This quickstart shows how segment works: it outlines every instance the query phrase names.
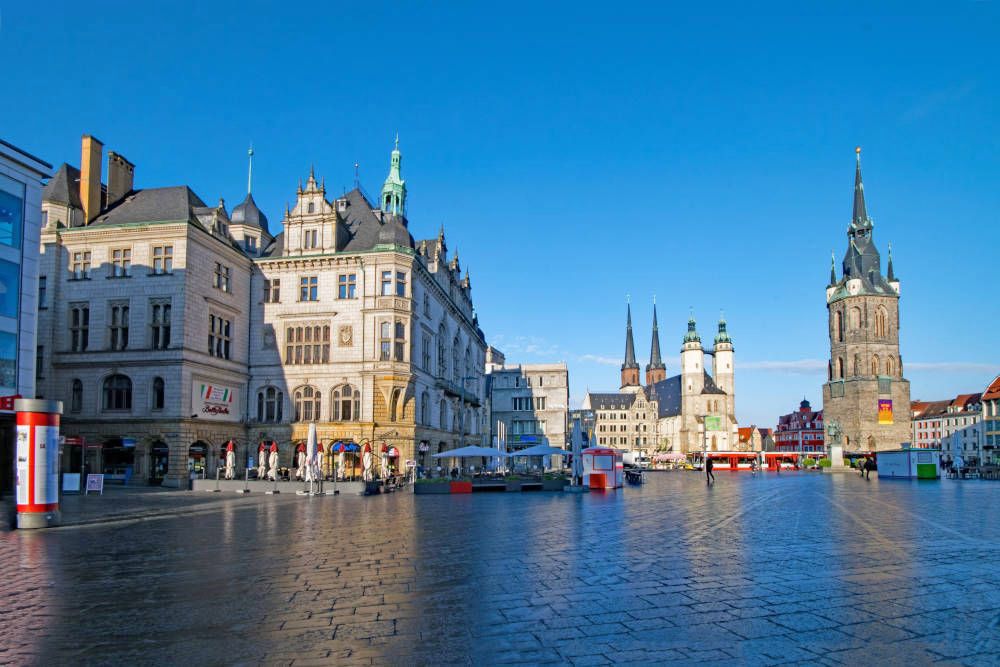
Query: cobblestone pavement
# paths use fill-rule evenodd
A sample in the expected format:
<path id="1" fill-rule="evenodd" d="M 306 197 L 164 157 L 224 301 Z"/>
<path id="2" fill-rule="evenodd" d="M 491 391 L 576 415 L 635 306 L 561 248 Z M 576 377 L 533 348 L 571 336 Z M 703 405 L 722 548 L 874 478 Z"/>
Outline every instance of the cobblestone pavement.
<path id="1" fill-rule="evenodd" d="M 708 489 L 697 472 L 651 473 L 645 486 L 606 494 L 497 494 L 304 498 L 291 495 L 214 499 L 195 514 L 30 532 L 0 533 L 0 559 L 6 575 L 0 585 L 0 662 L 23 664 L 383 664 L 618 663 L 877 664 L 996 664 L 1000 658 L 1000 593 L 997 565 L 1000 548 L 1000 484 L 987 481 L 867 482 L 853 475 L 718 473 L 718 484 Z"/>

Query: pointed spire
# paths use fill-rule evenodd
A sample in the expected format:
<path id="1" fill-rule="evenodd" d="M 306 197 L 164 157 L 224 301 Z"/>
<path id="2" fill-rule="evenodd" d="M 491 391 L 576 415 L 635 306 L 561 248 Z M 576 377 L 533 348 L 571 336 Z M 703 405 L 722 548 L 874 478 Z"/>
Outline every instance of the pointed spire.
<path id="1" fill-rule="evenodd" d="M 836 271 L 836 264 L 835 255 L 834 251 L 831 251 L 831 256 L 830 281 L 829 286 L 833 286 L 837 284 Z"/>
<path id="2" fill-rule="evenodd" d="M 659 339 L 657 313 L 654 296 L 653 312 L 652 333 L 650 359 L 649 365 L 647 367 L 647 371 L 655 369 L 665 369 L 665 365 L 662 360 Z"/>
<path id="3" fill-rule="evenodd" d="M 892 249 L 891 242 L 888 245 L 888 255 L 887 276 L 887 280 L 891 282 L 895 281 L 896 279 L 894 274 Z"/>
<path id="4" fill-rule="evenodd" d="M 855 226 L 867 226 L 871 224 L 867 213 L 862 179 L 860 158 L 861 150 L 860 145 L 856 149 L 857 158 L 853 207 L 852 224 Z"/>
<path id="5" fill-rule="evenodd" d="M 630 304 L 627 304 L 627 322 L 626 339 L 625 360 L 621 370 L 630 369 L 639 369 L 635 357 L 632 325 Z"/>
<path id="6" fill-rule="evenodd" d="M 253 160 L 254 152 L 253 147 L 251 142 L 248 152 L 248 159 L 249 163 L 248 170 L 248 184 L 247 186 L 248 194 L 250 194 L 252 190 L 252 176 Z"/>
<path id="7" fill-rule="evenodd" d="M 380 203 L 382 211 L 395 215 L 405 216 L 406 185 L 401 176 L 401 154 L 399 148 L 398 132 L 395 139 L 395 146 L 391 154 L 390 171 L 383 185 Z"/>

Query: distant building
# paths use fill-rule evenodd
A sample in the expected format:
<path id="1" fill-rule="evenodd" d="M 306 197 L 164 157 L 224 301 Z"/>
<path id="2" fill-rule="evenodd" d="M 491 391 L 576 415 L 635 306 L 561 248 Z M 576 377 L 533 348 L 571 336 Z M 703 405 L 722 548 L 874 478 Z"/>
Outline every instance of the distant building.
<path id="1" fill-rule="evenodd" d="M 780 416 L 774 436 L 774 450 L 779 451 L 796 451 L 825 453 L 824 435 L 823 410 L 813 411 L 808 400 L 802 399 L 798 411 Z"/>
<path id="2" fill-rule="evenodd" d="M 982 393 L 960 395 L 951 400 L 929 401 L 915 401 L 911 403 L 912 415 L 912 442 L 914 447 L 921 448 L 941 449 L 943 455 L 952 456 L 960 455 L 967 461 L 982 461 L 983 436 L 981 423 L 982 417 Z"/>
<path id="3" fill-rule="evenodd" d="M 505 364 L 505 355 L 500 351 L 492 346 L 487 346 L 485 354 L 485 371 L 487 374 L 491 373 L 495 370 L 502 369 Z"/>
<path id="4" fill-rule="evenodd" d="M 645 385 L 640 385 L 638 364 L 635 357 L 630 306 L 627 311 L 625 359 L 621 369 L 621 386 L 618 392 L 588 393 L 582 407 L 595 412 L 597 445 L 640 452 L 645 455 L 661 452 L 729 451 L 737 445 L 737 425 L 735 417 L 735 361 L 734 348 L 724 319 L 720 319 L 713 350 L 704 350 L 693 316 L 689 319 L 681 350 L 681 373 L 668 378 L 660 352 L 656 309 L 654 304 L 650 360 L 645 372 Z M 706 356 L 712 356 L 712 375 L 707 371 Z"/>
<path id="5" fill-rule="evenodd" d="M 983 456 L 984 462 L 1000 462 L 1000 375 L 998 375 L 983 392 L 981 400 L 982 404 L 983 434 Z"/>
<path id="6" fill-rule="evenodd" d="M 596 416 L 594 410 L 584 409 L 569 410 L 568 423 L 568 433 L 571 434 L 574 422 L 579 420 L 586 442 L 589 444 L 588 438 L 593 435 L 596 423 Z M 595 439 L 595 445 L 597 444 Z"/>
<path id="7" fill-rule="evenodd" d="M 900 283 L 894 274 L 891 247 L 885 276 L 882 272 L 880 255 L 873 238 L 873 222 L 867 212 L 861 173 L 859 148 L 856 168 L 852 219 L 847 231 L 848 245 L 842 264 L 842 273 L 839 279 L 833 264 L 826 294 L 828 313 L 828 333 L 831 354 L 828 364 L 828 380 L 823 386 L 824 415 L 831 443 L 841 445 L 845 451 L 872 451 L 897 449 L 911 438 L 910 386 L 903 374 L 903 365 L 899 350 L 899 313 Z"/>
<path id="8" fill-rule="evenodd" d="M 16 397 L 36 398 L 37 358 L 46 352 L 36 344 L 38 308 L 45 306 L 46 284 L 38 281 L 39 231 L 42 224 L 41 200 L 42 180 L 50 175 L 51 165 L 0 139 L 0 496 L 10 493 L 14 486 L 15 431 L 13 402 Z"/>
<path id="9" fill-rule="evenodd" d="M 739 427 L 737 433 L 737 444 L 734 449 L 737 451 L 750 451 L 757 452 L 774 450 L 774 439 L 772 429 L 764 428 L 760 428 L 755 425 L 747 427 Z"/>
<path id="10" fill-rule="evenodd" d="M 554 447 L 564 448 L 568 445 L 567 426 L 569 395 L 568 369 L 565 363 L 547 364 L 526 364 L 497 367 L 494 363 L 489 372 L 491 431 L 493 438 L 505 438 L 508 452 L 546 443 Z"/>

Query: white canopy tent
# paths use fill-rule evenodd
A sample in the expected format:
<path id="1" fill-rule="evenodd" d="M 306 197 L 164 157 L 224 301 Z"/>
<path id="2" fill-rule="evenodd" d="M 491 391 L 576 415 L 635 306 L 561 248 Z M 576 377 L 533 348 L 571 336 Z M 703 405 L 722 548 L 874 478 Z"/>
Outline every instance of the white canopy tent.
<path id="1" fill-rule="evenodd" d="M 521 456 L 551 456 L 555 455 L 566 456 L 570 455 L 572 452 L 559 448 L 541 444 L 521 450 L 517 450 L 508 454 L 510 456 L 520 457 Z"/>

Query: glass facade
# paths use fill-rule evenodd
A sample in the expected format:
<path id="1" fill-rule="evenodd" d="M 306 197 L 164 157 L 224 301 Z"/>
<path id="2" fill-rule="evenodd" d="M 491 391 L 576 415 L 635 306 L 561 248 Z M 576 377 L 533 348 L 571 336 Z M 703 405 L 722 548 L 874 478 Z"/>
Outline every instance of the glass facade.
<path id="1" fill-rule="evenodd" d="M 20 266 L 10 261 L 0 260 L 0 316 L 17 318 L 18 314 L 20 283 Z"/>
<path id="2" fill-rule="evenodd" d="M 23 183 L 14 180 L 0 173 L 0 243 L 11 247 L 20 248 L 21 244 L 24 210 L 25 187 Z"/>

